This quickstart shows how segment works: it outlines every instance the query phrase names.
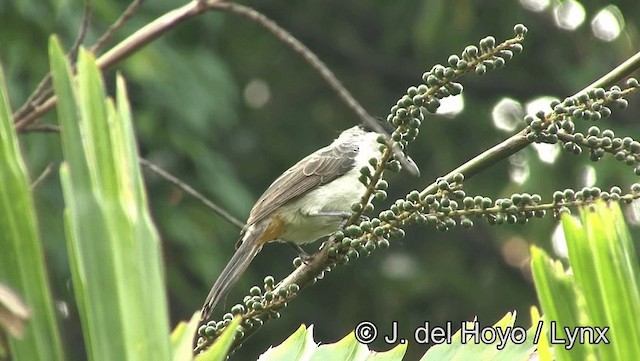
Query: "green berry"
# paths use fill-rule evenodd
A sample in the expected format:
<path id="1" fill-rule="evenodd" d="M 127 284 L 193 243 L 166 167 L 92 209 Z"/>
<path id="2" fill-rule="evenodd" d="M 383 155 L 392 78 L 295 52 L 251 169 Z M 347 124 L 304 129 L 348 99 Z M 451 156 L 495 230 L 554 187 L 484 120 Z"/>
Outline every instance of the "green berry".
<path id="1" fill-rule="evenodd" d="M 384 239 L 380 239 L 377 243 L 377 247 L 383 250 L 389 248 L 390 244 L 388 240 L 383 238 Z"/>
<path id="2" fill-rule="evenodd" d="M 260 296 L 262 294 L 262 290 L 258 286 L 254 286 L 250 289 L 249 293 L 253 296 Z"/>
<path id="3" fill-rule="evenodd" d="M 234 315 L 238 315 L 244 313 L 245 310 L 243 305 L 239 304 L 237 304 L 231 308 L 231 313 Z"/>
<path id="4" fill-rule="evenodd" d="M 525 25 L 521 24 L 516 24 L 514 27 L 514 31 L 516 35 L 522 36 L 526 34 L 528 31 L 527 27 Z"/>

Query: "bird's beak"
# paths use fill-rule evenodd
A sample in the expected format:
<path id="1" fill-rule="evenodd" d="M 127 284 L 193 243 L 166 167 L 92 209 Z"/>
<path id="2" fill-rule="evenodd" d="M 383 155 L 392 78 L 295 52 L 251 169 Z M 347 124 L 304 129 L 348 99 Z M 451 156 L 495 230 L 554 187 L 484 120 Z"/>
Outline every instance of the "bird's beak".
<path id="1" fill-rule="evenodd" d="M 407 171 L 411 174 L 417 177 L 420 177 L 420 171 L 418 167 L 411 157 L 407 155 L 404 156 L 406 162 L 401 162 Z"/>
<path id="2" fill-rule="evenodd" d="M 394 154 L 394 158 L 399 161 L 403 169 L 407 170 L 410 174 L 419 177 L 420 173 L 419 169 L 415 162 L 406 154 L 403 151 L 398 144 L 395 144 L 392 149 Z M 389 137 L 387 134 L 387 140 Z"/>

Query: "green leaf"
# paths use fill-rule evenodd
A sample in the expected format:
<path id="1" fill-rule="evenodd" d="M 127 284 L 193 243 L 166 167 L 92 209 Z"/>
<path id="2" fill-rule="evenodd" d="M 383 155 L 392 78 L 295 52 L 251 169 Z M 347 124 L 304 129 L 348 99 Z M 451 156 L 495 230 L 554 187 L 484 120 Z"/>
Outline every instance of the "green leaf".
<path id="1" fill-rule="evenodd" d="M 495 353 L 492 359 L 496 361 L 528 360 L 532 354 L 536 351 L 537 347 L 536 344 L 539 344 L 535 338 L 536 329 L 538 326 L 537 320 L 532 318 L 532 326 L 526 331 L 525 338 L 526 342 L 507 342 L 502 349 Z M 516 314 L 514 310 L 513 314 L 509 313 L 493 327 L 497 327 L 496 326 L 508 331 L 508 327 L 515 327 Z M 511 336 L 517 339 L 522 334 L 518 332 L 518 336 Z"/>
<path id="2" fill-rule="evenodd" d="M 502 319 L 492 326 L 486 328 L 479 326 L 478 321 L 466 322 L 463 326 L 467 333 L 465 340 L 462 339 L 462 329 L 458 330 L 451 338 L 451 342 L 438 344 L 430 348 L 421 359 L 421 361 L 460 360 L 528 360 L 535 351 L 534 338 L 535 327 L 524 330 L 518 326 L 518 331 L 514 331 L 516 317 L 515 313 L 508 313 Z M 470 336 L 477 331 L 478 339 Z M 494 342 L 483 342 L 495 338 Z M 484 330 L 485 338 L 480 337 Z M 512 340 L 518 340 L 518 345 Z M 502 338 L 497 334 L 503 334 Z"/>
<path id="3" fill-rule="evenodd" d="M 399 345 L 388 351 L 384 352 L 377 352 L 369 350 L 367 346 L 358 342 L 353 332 L 352 332 L 338 342 L 331 344 L 325 344 L 318 347 L 313 338 L 313 328 L 311 325 L 308 329 L 302 324 L 295 332 L 281 344 L 268 350 L 259 357 L 260 361 L 279 360 L 319 360 L 354 361 L 358 360 L 363 361 L 394 361 L 401 360 L 405 354 L 407 345 Z"/>
<path id="4" fill-rule="evenodd" d="M 73 282 L 89 356 L 93 360 L 168 360 L 171 354 L 168 330 L 168 317 L 159 237 L 150 217 L 140 171 L 124 82 L 120 77 L 117 81 L 117 106 L 106 96 L 100 72 L 92 55 L 81 48 L 79 53 L 77 80 L 72 78 L 69 65 L 56 39 L 52 37 L 49 48 L 54 87 L 58 100 L 58 112 L 65 161 L 60 170 L 65 202 L 65 227 Z"/>
<path id="5" fill-rule="evenodd" d="M 200 318 L 200 312 L 195 312 L 189 322 L 181 322 L 176 326 L 171 334 L 171 341 L 173 353 L 173 361 L 193 360 L 193 340 L 197 330 Z"/>
<path id="6" fill-rule="evenodd" d="M 608 203 L 600 202 L 594 206 L 583 209 L 581 213 L 581 224 L 575 218 L 565 215 L 562 220 L 566 236 L 570 262 L 574 271 L 577 287 L 583 292 L 590 327 L 608 328 L 606 335 L 611 344 L 598 343 L 595 349 L 599 359 L 610 359 L 625 360 L 640 359 L 640 326 L 636 317 L 628 317 L 640 313 L 640 286 L 637 260 L 635 250 L 617 203 Z"/>
<path id="7" fill-rule="evenodd" d="M 331 359 L 336 360 L 365 360 L 370 352 L 367 346 L 362 344 L 357 341 L 353 332 L 350 332 L 347 336 L 335 343 L 331 344 L 322 345 L 316 349 L 311 358 L 312 361 L 329 360 Z"/>
<path id="8" fill-rule="evenodd" d="M 549 342 L 567 340 L 554 345 L 553 350 L 557 360 L 569 360 L 599 359 L 608 360 L 631 360 L 640 359 L 640 327 L 635 316 L 640 312 L 640 294 L 638 264 L 634 247 L 617 203 L 599 202 L 582 209 L 580 220 L 566 213 L 561 216 L 567 244 L 571 272 L 566 272 L 560 262 L 553 262 L 542 250 L 532 247 L 532 268 L 538 295 L 549 331 Z M 570 347 L 565 328 L 581 338 Z M 549 359 L 546 349 L 540 356 Z M 600 339 L 600 332 L 604 332 L 606 339 Z"/>
<path id="9" fill-rule="evenodd" d="M 544 319 L 547 327 L 551 332 L 550 336 L 551 340 L 568 340 L 564 328 L 574 329 L 582 324 L 579 319 L 584 313 L 576 302 L 581 296 L 574 286 L 573 276 L 567 273 L 559 261 L 554 261 L 542 250 L 534 246 L 531 249 L 531 261 L 534 280 L 539 300 L 545 315 Z M 558 344 L 554 347 L 556 360 L 583 360 L 593 353 L 591 346 L 584 344 L 577 344 L 570 350 Z M 571 228 L 579 225 L 570 224 Z"/>
<path id="10" fill-rule="evenodd" d="M 227 356 L 235 339 L 236 333 L 242 319 L 241 317 L 236 317 L 225 329 L 222 334 L 218 337 L 213 345 L 194 359 L 197 361 L 223 361 L 227 359 Z"/>
<path id="11" fill-rule="evenodd" d="M 260 359 L 265 361 L 276 360 L 297 360 L 308 359 L 311 352 L 312 352 L 318 347 L 313 340 L 313 328 L 312 326 L 307 329 L 303 323 L 296 331 L 277 347 L 271 348 L 262 355 L 261 354 Z"/>
<path id="12" fill-rule="evenodd" d="M 25 165 L 20 153 L 16 134 L 13 125 L 8 95 L 5 85 L 4 72 L 0 69 L 0 241 L 2 248 L 0 255 L 0 281 L 5 283 L 23 297 L 31 312 L 31 320 L 27 323 L 24 337 L 21 341 L 9 337 L 9 344 L 13 360 L 64 360 L 59 331 L 58 331 L 51 293 L 46 272 L 41 240 L 39 236 L 35 209 Z"/>
<path id="13" fill-rule="evenodd" d="M 553 352 L 547 336 L 548 328 L 540 314 L 540 313 L 537 307 L 531 307 L 532 331 L 535 327 L 535 331 L 533 331 L 533 338 L 534 342 L 537 346 L 537 354 L 540 361 L 550 361 L 554 360 L 553 356 Z"/>
<path id="14" fill-rule="evenodd" d="M 384 352 L 379 352 L 371 351 L 365 361 L 391 361 L 402 360 L 406 352 L 407 348 L 407 343 L 403 344 L 400 344 L 389 350 Z"/>

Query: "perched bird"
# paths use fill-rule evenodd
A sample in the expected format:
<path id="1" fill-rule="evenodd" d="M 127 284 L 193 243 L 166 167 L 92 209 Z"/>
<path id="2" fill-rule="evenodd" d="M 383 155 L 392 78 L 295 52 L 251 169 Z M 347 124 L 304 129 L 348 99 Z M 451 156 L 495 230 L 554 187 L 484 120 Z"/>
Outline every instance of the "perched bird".
<path id="1" fill-rule="evenodd" d="M 380 157 L 380 145 L 377 141 L 379 133 L 368 131 L 360 126 L 355 126 L 344 131 L 329 145 L 318 150 L 304 158 L 287 170 L 272 183 L 253 206 L 236 246 L 237 250 L 216 280 L 202 308 L 201 320 L 207 320 L 216 306 L 226 295 L 265 244 L 276 240 L 290 243 L 301 252 L 299 245 L 312 242 L 337 230 L 340 226 L 351 214 L 351 205 L 355 202 L 359 201 L 365 190 L 365 186 L 358 180 L 361 168 L 369 164 L 369 159 Z M 407 156 L 406 160 L 415 167 L 414 163 Z"/>

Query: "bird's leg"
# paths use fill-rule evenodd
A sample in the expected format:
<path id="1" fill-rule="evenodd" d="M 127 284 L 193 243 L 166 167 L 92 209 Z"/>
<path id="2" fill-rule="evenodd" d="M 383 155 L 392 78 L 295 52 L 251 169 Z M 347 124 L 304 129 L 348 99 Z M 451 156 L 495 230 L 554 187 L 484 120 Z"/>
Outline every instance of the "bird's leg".
<path id="1" fill-rule="evenodd" d="M 349 215 L 342 220 L 338 228 L 338 229 L 343 230 L 351 215 L 349 212 Z M 370 219 L 370 218 L 364 215 L 360 215 L 359 218 L 359 222 L 357 223 L 361 223 L 365 221 L 369 221 Z"/>
<path id="2" fill-rule="evenodd" d="M 313 255 L 308 254 L 301 246 L 293 242 L 285 242 L 289 245 L 296 250 L 301 260 L 306 264 L 307 264 L 313 260 Z"/>
<path id="3" fill-rule="evenodd" d="M 323 216 L 336 217 L 341 218 L 341 222 L 337 228 L 337 230 L 343 230 L 351 216 L 353 212 L 343 211 L 319 211 L 321 212 L 311 213 L 307 216 Z M 369 217 L 360 214 L 359 221 L 360 222 L 369 220 Z M 311 256 L 307 259 L 301 258 L 305 263 L 314 257 Z M 320 246 L 320 251 L 325 247 L 327 242 L 325 242 Z M 296 245 L 293 247 L 297 249 L 300 247 Z"/>

